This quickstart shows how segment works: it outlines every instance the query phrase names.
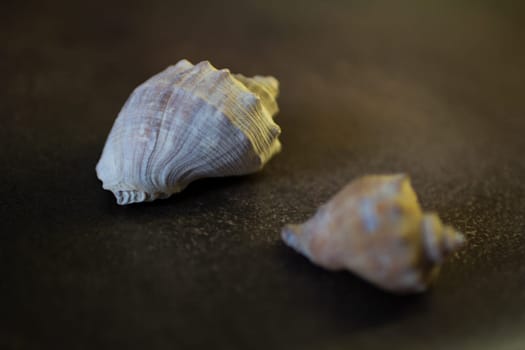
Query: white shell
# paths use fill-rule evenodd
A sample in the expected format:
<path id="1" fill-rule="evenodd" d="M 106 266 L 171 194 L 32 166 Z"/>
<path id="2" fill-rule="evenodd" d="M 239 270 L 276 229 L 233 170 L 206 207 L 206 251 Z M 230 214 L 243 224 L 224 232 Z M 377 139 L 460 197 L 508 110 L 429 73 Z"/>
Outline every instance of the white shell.
<path id="1" fill-rule="evenodd" d="M 371 175 L 360 178 L 347 185 L 328 202 L 320 208 L 314 216 L 302 225 L 287 225 L 282 232 L 282 237 L 285 243 L 310 259 L 314 263 L 332 270 L 347 269 L 376 285 L 390 291 L 400 293 L 419 292 L 425 290 L 438 273 L 440 265 L 447 256 L 459 248 L 464 242 L 463 236 L 449 226 L 443 225 L 436 213 L 423 213 L 407 176 L 402 175 Z"/>
<path id="2" fill-rule="evenodd" d="M 278 94 L 278 81 L 272 77 L 256 76 L 252 78 L 231 74 L 228 69 L 217 70 L 206 60 L 194 66 L 186 60 L 181 60 L 175 65 L 154 76 L 135 89 L 123 107 L 113 126 L 96 169 L 98 177 L 103 183 L 103 188 L 113 192 L 119 205 L 165 198 L 182 190 L 191 182 L 200 178 L 248 174 L 259 170 L 282 147 L 279 141 L 280 127 L 271 119 L 279 109 L 275 100 Z"/>

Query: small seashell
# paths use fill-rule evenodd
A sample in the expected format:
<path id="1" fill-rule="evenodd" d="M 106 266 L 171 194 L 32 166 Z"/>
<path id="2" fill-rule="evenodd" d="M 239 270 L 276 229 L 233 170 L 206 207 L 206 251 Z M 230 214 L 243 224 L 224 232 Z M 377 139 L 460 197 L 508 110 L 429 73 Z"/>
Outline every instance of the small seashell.
<path id="1" fill-rule="evenodd" d="M 282 229 L 282 237 L 285 243 L 307 257 L 316 264 L 332 270 L 347 269 L 381 288 L 398 293 L 423 292 L 439 272 L 439 266 L 447 256 L 458 249 L 464 242 L 463 236 L 452 228 L 442 224 L 436 213 L 423 213 L 407 176 L 399 173 L 399 175 L 375 175 L 365 176 L 350 183 L 325 204 L 319 208 L 316 214 L 302 225 L 289 225 Z"/>
<path id="2" fill-rule="evenodd" d="M 276 100 L 278 93 L 278 81 L 272 77 L 256 76 L 252 78 L 231 74 L 228 69 L 217 70 L 207 60 L 195 65 L 186 60 L 181 60 L 175 65 L 154 76 L 135 89 L 121 110 L 108 137 L 101 157 L 96 168 L 98 178 L 103 182 L 103 188 L 113 192 L 119 205 L 165 198 L 183 189 L 191 182 L 200 178 L 248 174 L 260 170 L 269 159 L 282 148 L 279 141 L 280 127 L 271 119 L 278 111 Z"/>

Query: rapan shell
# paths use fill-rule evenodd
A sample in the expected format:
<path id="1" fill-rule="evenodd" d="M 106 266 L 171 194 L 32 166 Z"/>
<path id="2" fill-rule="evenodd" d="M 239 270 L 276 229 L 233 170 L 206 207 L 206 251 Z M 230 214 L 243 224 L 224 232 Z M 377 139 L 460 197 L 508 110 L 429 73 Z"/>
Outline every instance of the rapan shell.
<path id="1" fill-rule="evenodd" d="M 195 65 L 186 60 L 181 60 L 175 65 L 154 76 L 136 88 L 130 96 L 120 112 L 107 139 L 102 155 L 96 167 L 98 177 L 103 183 L 103 188 L 112 191 L 120 205 L 166 198 L 183 189 L 192 181 L 206 177 L 219 177 L 248 174 L 260 170 L 269 159 L 282 148 L 279 140 L 280 128 L 272 119 L 278 111 L 276 100 L 279 82 L 273 77 L 256 76 L 252 78 L 232 74 L 226 69 L 217 70 L 207 60 Z"/>

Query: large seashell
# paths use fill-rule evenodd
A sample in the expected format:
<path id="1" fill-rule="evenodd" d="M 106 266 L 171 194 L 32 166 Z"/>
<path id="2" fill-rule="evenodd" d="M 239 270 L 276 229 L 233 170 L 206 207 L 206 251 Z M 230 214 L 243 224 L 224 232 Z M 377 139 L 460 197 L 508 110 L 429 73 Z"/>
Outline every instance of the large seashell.
<path id="1" fill-rule="evenodd" d="M 459 248 L 464 242 L 463 236 L 449 226 L 443 225 L 436 213 L 423 213 L 407 176 L 402 175 L 371 175 L 360 178 L 350 183 L 319 209 L 313 217 L 301 225 L 287 225 L 282 232 L 282 238 L 286 244 L 308 257 L 312 262 L 331 270 L 347 269 L 376 285 L 390 291 L 400 293 L 419 292 L 425 290 L 429 284 L 438 274 L 439 266 L 447 256 Z"/>
<path id="2" fill-rule="evenodd" d="M 275 100 L 278 94 L 278 81 L 272 77 L 256 76 L 252 78 L 231 74 L 228 69 L 217 70 L 207 60 L 195 65 L 186 60 L 181 60 L 175 65 L 154 76 L 135 89 L 121 110 L 108 137 L 101 157 L 96 168 L 98 177 L 103 183 L 103 188 L 113 192 L 119 205 L 165 198 L 182 190 L 191 182 L 200 178 L 248 174 L 259 170 L 281 147 L 279 140 L 280 128 L 272 119 L 279 109 Z"/>

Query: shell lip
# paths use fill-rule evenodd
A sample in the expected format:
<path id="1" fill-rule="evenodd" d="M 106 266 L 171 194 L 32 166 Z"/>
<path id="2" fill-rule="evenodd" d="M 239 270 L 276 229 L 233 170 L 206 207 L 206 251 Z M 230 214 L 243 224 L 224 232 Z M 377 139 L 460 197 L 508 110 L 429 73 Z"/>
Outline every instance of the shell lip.
<path id="1" fill-rule="evenodd" d="M 117 204 L 121 205 L 125 205 L 129 204 L 142 202 L 146 201 L 150 201 L 154 199 L 147 192 L 131 190 L 116 190 L 112 192 L 116 198 Z"/>

